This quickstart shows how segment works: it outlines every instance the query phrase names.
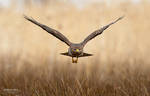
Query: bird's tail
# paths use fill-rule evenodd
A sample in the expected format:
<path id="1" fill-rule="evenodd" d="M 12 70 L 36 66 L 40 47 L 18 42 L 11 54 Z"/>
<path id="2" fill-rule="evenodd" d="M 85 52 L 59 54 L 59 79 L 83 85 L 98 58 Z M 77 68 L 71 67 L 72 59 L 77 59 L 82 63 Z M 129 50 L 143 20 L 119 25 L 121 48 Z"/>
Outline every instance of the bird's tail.
<path id="1" fill-rule="evenodd" d="M 93 54 L 86 53 L 82 53 L 84 54 L 78 57 L 82 57 L 93 56 Z"/>
<path id="2" fill-rule="evenodd" d="M 72 57 L 67 53 L 69 52 L 64 52 L 66 53 L 59 53 L 62 55 L 69 56 Z"/>

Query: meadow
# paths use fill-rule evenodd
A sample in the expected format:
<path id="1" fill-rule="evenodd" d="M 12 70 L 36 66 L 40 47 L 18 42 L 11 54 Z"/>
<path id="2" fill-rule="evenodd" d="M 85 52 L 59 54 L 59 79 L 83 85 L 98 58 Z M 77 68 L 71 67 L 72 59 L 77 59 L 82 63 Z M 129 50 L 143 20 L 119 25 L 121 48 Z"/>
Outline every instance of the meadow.
<path id="1" fill-rule="evenodd" d="M 149 23 L 150 15 L 149 11 L 150 7 L 150 3 L 133 4 L 126 2 L 128 3 L 114 4 L 107 6 L 104 4 L 92 4 L 87 6 L 83 9 L 79 9 L 69 4 L 62 4 L 62 3 L 39 6 L 32 5 L 27 7 L 23 10 L 15 10 L 15 6 L 11 6 L 11 8 L 5 9 L 0 9 L 0 79 L 0 96 L 149 96 L 150 92 L 150 62 L 149 58 L 150 54 L 149 32 L 150 22 Z M 60 31 L 62 33 L 71 41 L 77 43 L 81 41 L 92 32 L 111 22 L 124 14 L 125 18 L 113 25 L 102 34 L 88 43 L 84 50 L 84 51 L 95 55 L 91 57 L 79 58 L 79 62 L 76 64 L 72 64 L 71 58 L 59 54 L 63 52 L 66 52 L 68 47 L 63 43 L 43 30 L 27 21 L 23 18 L 23 14 L 30 16 L 42 23 Z"/>

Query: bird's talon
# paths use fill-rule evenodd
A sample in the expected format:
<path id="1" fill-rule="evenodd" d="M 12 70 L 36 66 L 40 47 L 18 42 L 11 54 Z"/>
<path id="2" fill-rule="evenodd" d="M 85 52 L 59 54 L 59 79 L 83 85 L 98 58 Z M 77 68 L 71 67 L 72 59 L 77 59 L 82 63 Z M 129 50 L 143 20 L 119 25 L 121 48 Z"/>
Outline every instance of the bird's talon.
<path id="1" fill-rule="evenodd" d="M 78 57 L 75 61 L 72 57 L 72 63 L 77 63 L 78 59 Z"/>

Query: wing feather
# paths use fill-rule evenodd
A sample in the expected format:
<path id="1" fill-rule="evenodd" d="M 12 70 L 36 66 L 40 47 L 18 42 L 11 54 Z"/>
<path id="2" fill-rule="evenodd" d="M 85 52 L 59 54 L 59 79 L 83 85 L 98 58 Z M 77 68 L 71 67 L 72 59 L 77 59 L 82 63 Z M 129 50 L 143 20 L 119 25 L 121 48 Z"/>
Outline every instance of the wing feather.
<path id="1" fill-rule="evenodd" d="M 25 19 L 37 25 L 42 28 L 42 29 L 46 31 L 60 40 L 65 43 L 69 46 L 70 46 L 71 42 L 61 33 L 56 30 L 53 29 L 45 25 L 38 22 L 32 18 L 30 18 L 26 16 L 24 16 Z"/>
<path id="2" fill-rule="evenodd" d="M 100 29 L 97 30 L 92 33 L 87 37 L 86 37 L 82 43 L 80 43 L 84 46 L 87 42 L 91 40 L 97 36 L 103 33 L 103 31 L 107 29 L 110 25 L 114 24 L 118 21 L 122 19 L 124 16 L 121 17 L 116 20 L 105 26 Z"/>

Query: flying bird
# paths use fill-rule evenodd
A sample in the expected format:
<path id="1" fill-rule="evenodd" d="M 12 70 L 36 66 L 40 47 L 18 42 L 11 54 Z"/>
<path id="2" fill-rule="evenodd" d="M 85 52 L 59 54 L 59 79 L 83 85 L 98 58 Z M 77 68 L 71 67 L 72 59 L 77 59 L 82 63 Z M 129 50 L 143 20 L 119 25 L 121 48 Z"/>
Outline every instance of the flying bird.
<path id="1" fill-rule="evenodd" d="M 84 46 L 88 43 L 87 42 L 91 40 L 97 36 L 103 33 L 103 31 L 107 29 L 107 28 L 113 24 L 114 24 L 123 18 L 124 16 L 121 17 L 105 26 L 104 26 L 101 28 L 95 31 L 88 36 L 80 43 L 73 43 L 68 40 L 63 34 L 56 30 L 51 28 L 46 25 L 40 23 L 34 19 L 26 16 L 24 14 L 24 18 L 29 21 L 40 27 L 44 30 L 48 32 L 50 34 L 54 36 L 60 40 L 65 43 L 69 46 L 68 51 L 64 53 L 61 53 L 61 55 L 69 56 L 72 57 L 72 63 L 77 63 L 79 57 L 93 56 L 92 55 L 94 54 L 85 53 L 83 50 Z M 77 59 L 74 59 L 75 58 Z"/>

